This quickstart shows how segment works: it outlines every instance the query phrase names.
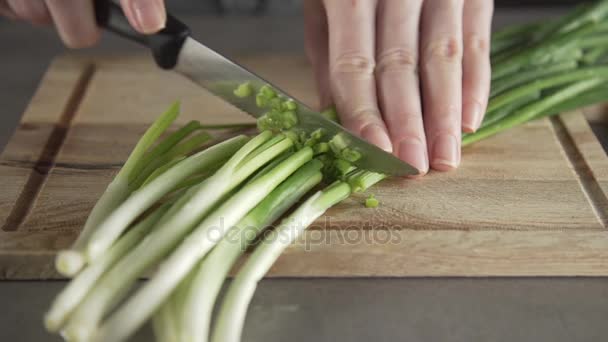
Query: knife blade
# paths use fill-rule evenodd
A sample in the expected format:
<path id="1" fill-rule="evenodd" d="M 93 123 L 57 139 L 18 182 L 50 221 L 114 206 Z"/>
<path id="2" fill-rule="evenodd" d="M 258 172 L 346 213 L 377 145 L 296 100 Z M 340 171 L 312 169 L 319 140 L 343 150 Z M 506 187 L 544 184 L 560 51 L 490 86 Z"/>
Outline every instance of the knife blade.
<path id="1" fill-rule="evenodd" d="M 279 95 L 293 100 L 297 105 L 298 124 L 294 127 L 309 133 L 321 128 L 327 137 L 340 135 L 350 148 L 359 152 L 362 157 L 354 163 L 357 167 L 372 171 L 396 176 L 415 175 L 419 173 L 417 169 L 405 162 L 356 136 L 338 124 L 327 119 L 284 91 L 233 61 L 192 38 L 188 27 L 175 18 L 169 15 L 164 29 L 154 35 L 142 35 L 132 29 L 119 6 L 108 0 L 96 0 L 96 17 L 99 25 L 113 32 L 150 48 L 157 63 L 161 68 L 174 70 L 244 112 L 258 118 L 265 114 L 267 110 L 256 105 L 254 96 L 243 98 L 237 97 L 233 92 L 240 84 L 249 83 L 255 91 L 265 85 L 272 87 Z"/>

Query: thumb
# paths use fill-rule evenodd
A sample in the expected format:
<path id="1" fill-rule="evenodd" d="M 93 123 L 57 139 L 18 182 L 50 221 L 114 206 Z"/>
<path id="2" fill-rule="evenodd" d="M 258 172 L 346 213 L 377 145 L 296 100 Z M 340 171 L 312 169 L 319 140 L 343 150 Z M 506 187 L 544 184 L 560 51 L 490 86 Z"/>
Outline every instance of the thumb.
<path id="1" fill-rule="evenodd" d="M 150 34 L 157 32 L 165 27 L 166 17 L 166 12 L 164 0 L 120 0 L 120 2 L 124 12 L 132 26 L 141 33 Z"/>

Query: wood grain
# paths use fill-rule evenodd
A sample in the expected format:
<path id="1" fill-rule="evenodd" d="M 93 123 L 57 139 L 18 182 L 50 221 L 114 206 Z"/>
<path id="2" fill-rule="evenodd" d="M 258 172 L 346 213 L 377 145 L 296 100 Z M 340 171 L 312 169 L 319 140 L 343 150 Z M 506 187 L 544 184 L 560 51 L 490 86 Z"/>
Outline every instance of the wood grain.
<path id="1" fill-rule="evenodd" d="M 91 72 L 92 64 L 82 60 L 69 58 L 57 59 L 43 78 L 41 85 L 32 99 L 20 124 L 0 157 L 0 170 L 4 177 L 3 182 L 6 182 L 6 190 L 0 200 L 0 225 L 4 231 L 17 229 L 30 211 L 55 160 L 56 154 L 63 143 L 67 131 L 75 108 L 80 99 Z"/>
<path id="2" fill-rule="evenodd" d="M 608 159 L 579 111 L 556 119 L 535 121 L 464 149 L 462 167 L 456 172 L 443 173 L 433 172 L 420 180 L 390 179 L 373 188 L 373 192 L 382 204 L 378 209 L 365 209 L 362 204 L 366 195 L 356 195 L 333 208 L 307 231 L 304 239 L 290 248 L 273 267 L 270 276 L 504 276 L 529 275 L 608 275 L 608 234 L 605 217 L 607 212 Z M 55 147 L 51 167 L 20 224 L 0 233 L 0 278 L 23 279 L 58 277 L 51 268 L 54 252 L 71 244 L 92 207 L 149 123 L 175 100 L 181 100 L 183 111 L 179 124 L 195 119 L 208 123 L 252 122 L 251 118 L 228 106 L 177 75 L 159 70 L 144 56 L 121 56 L 105 58 L 62 58 L 53 64 L 23 118 L 21 127 L 2 156 L 0 170 L 2 187 L 9 190 L 0 195 L 0 208 L 4 217 L 9 215 L 18 197 L 28 198 L 25 173 L 41 161 L 40 154 L 67 105 L 65 99 L 75 92 L 86 65 L 94 65 L 94 70 L 74 109 L 61 144 Z M 309 67 L 301 57 L 244 57 L 241 62 L 313 106 L 316 98 Z M 392 242 L 382 241 L 382 236 L 396 239 Z"/>

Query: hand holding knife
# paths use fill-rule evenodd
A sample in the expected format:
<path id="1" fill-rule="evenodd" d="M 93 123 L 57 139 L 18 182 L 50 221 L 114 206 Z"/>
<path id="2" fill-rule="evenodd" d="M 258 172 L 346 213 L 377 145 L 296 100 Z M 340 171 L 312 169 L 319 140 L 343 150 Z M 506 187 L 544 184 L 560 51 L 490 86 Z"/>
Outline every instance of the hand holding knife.
<path id="1" fill-rule="evenodd" d="M 329 120 L 258 76 L 192 38 L 189 28 L 171 15 L 167 15 L 167 21 L 164 29 L 152 35 L 144 35 L 133 29 L 119 6 L 108 0 L 95 0 L 96 18 L 99 26 L 149 48 L 156 62 L 161 68 L 173 70 L 185 76 L 210 92 L 258 119 L 267 111 L 255 105 L 255 98 L 238 98 L 233 92 L 239 85 L 247 82 L 256 90 L 265 85 L 269 85 L 284 97 L 293 99 L 297 104 L 298 128 L 310 133 L 321 127 L 328 137 L 340 134 L 350 146 L 363 155 L 354 165 L 364 169 L 392 175 L 414 175 L 418 173 L 416 169 L 392 155 L 370 144 L 348 132 L 341 126 Z"/>

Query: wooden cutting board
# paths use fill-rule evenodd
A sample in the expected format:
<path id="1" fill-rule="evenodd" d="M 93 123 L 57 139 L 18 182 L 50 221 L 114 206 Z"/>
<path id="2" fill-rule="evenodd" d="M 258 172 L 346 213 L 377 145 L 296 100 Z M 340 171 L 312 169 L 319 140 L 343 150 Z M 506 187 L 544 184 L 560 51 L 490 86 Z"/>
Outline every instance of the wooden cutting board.
<path id="1" fill-rule="evenodd" d="M 540 120 L 497 136 L 465 149 L 461 168 L 457 172 L 443 173 L 432 172 L 421 180 L 388 179 L 371 190 L 382 203 L 378 209 L 366 209 L 362 204 L 365 195 L 354 196 L 331 210 L 282 256 L 270 272 L 270 276 L 461 276 L 608 275 L 608 159 L 580 111 L 557 118 Z M 68 56 L 55 60 L 44 77 L 19 126 L 0 158 L 0 279 L 37 279 L 58 277 L 53 268 L 53 257 L 57 250 L 69 246 L 82 226 L 89 211 L 149 123 L 175 100 L 181 100 L 183 111 L 180 122 L 197 119 L 207 123 L 251 122 L 250 118 L 209 95 L 178 75 L 158 70 L 146 56 L 92 58 Z M 315 104 L 315 95 L 309 67 L 301 57 L 241 57 L 242 62 L 306 102 Z"/>

